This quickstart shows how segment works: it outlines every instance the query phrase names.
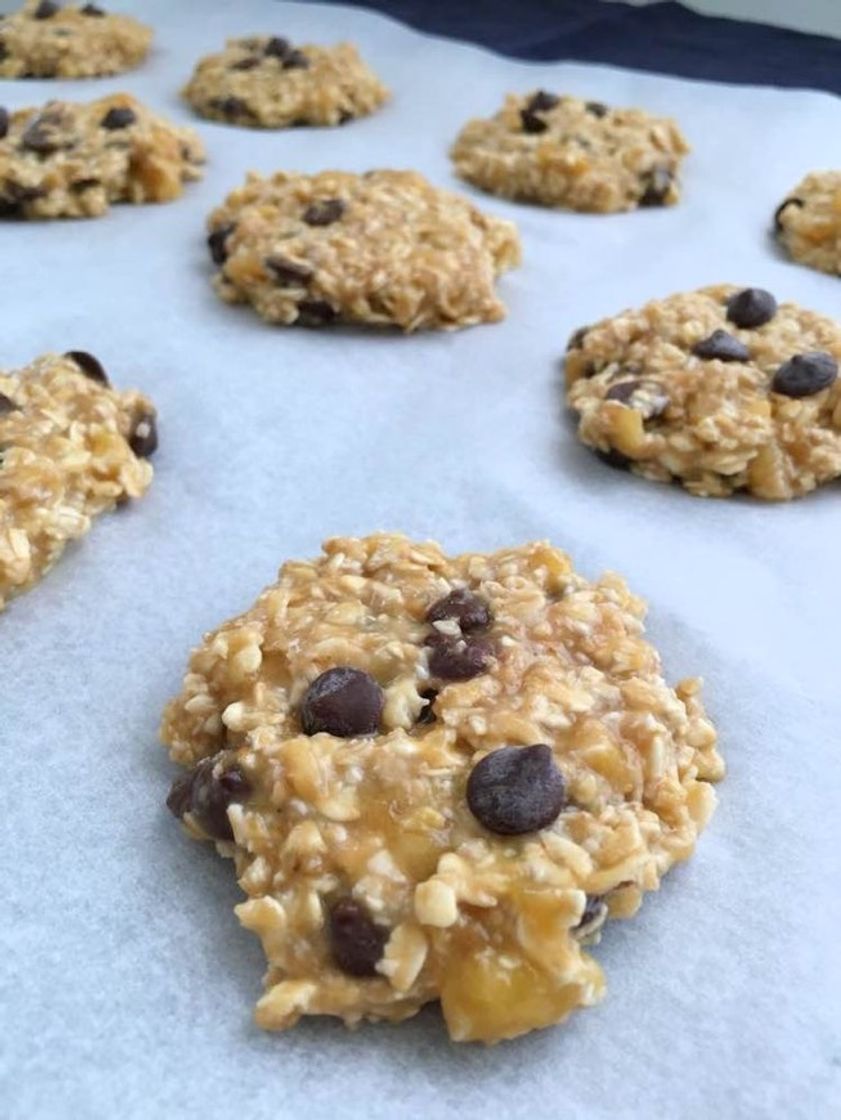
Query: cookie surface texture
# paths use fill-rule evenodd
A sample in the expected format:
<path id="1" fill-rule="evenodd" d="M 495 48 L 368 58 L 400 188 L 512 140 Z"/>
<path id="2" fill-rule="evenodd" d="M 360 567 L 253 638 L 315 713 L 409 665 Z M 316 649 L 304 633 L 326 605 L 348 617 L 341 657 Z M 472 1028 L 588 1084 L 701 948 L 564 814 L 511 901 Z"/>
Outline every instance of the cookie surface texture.
<path id="1" fill-rule="evenodd" d="M 841 275 L 841 170 L 811 173 L 786 196 L 777 209 L 774 216 L 774 232 L 778 241 L 793 260 L 810 267 L 834 275 Z"/>

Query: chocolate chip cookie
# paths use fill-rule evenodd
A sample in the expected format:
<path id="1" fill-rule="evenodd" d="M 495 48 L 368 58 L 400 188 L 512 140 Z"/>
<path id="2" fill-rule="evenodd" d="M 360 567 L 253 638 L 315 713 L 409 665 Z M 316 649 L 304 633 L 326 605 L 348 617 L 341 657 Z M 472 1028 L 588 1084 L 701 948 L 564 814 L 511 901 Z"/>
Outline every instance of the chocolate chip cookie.
<path id="1" fill-rule="evenodd" d="M 152 37 L 152 30 L 132 18 L 107 12 L 100 4 L 62 5 L 51 0 L 29 0 L 20 11 L 0 19 L 0 78 L 86 78 L 120 73 L 138 65 L 147 55 Z"/>
<path id="2" fill-rule="evenodd" d="M 196 134 L 156 116 L 127 94 L 117 94 L 88 103 L 50 101 L 42 108 L 28 108 L 9 113 L 0 108 L 0 217 L 36 219 L 71 217 L 96 217 L 105 214 L 113 202 L 167 202 L 181 195 L 184 183 L 201 177 L 204 149 Z"/>
<path id="3" fill-rule="evenodd" d="M 769 501 L 795 498 L 841 475 L 841 390 L 837 376 L 841 350 L 841 329 L 833 320 L 790 303 L 780 303 L 765 289 L 718 285 L 660 300 L 574 332 L 565 359 L 568 405 L 577 413 L 579 437 L 607 463 L 655 481 L 679 481 L 691 494 L 724 497 L 742 490 Z"/>
<path id="4" fill-rule="evenodd" d="M 439 999 L 452 1039 L 492 1042 L 554 1023 L 603 996 L 603 972 L 587 950 L 608 918 L 630 917 L 673 863 L 688 858 L 715 805 L 711 783 L 724 774 L 713 728 L 704 715 L 697 679 L 668 686 L 657 653 L 643 638 L 644 605 L 615 574 L 591 583 L 574 572 L 568 556 L 546 543 L 450 557 L 436 545 L 383 534 L 360 539 L 331 539 L 315 562 L 288 562 L 250 610 L 208 635 L 191 657 L 182 692 L 165 710 L 161 735 L 185 773 L 172 787 L 167 803 L 189 832 L 232 859 L 247 900 L 236 908 L 241 923 L 260 937 L 269 963 L 256 1020 L 265 1029 L 283 1029 L 308 1014 L 398 1021 Z"/>
<path id="5" fill-rule="evenodd" d="M 102 364 L 88 352 L 72 351 L 64 355 L 45 355 L 20 370 L 0 373 L 0 610 L 8 599 L 34 585 L 58 559 L 67 543 L 86 534 L 95 516 L 128 499 L 141 497 L 153 479 L 148 457 L 157 449 L 156 413 L 149 400 L 137 392 L 113 390 Z"/>
<path id="6" fill-rule="evenodd" d="M 338 125 L 373 112 L 388 98 L 388 91 L 360 57 L 356 48 L 348 42 L 329 47 L 309 45 L 295 47 L 286 38 L 263 36 L 229 39 L 224 50 L 200 60 L 182 95 L 203 117 L 245 127 L 280 128 L 298 125 Z"/>
<path id="7" fill-rule="evenodd" d="M 416 172 L 382 170 L 360 175 L 329 170 L 313 176 L 279 172 L 267 179 L 254 174 L 210 216 L 208 246 L 217 270 L 213 282 L 220 297 L 230 303 L 249 302 L 265 320 L 282 325 L 324 326 L 336 322 L 397 326 L 408 332 L 424 328 L 451 328 L 501 320 L 506 310 L 493 291 L 496 275 L 520 262 L 520 248 L 516 227 L 508 221 L 486 216 L 460 196 L 435 188 Z"/>
<path id="8" fill-rule="evenodd" d="M 827 171 L 808 174 L 789 194 L 778 207 L 774 216 L 774 232 L 779 242 L 794 260 L 815 269 L 835 275 L 841 275 L 841 171 Z"/>
<path id="9" fill-rule="evenodd" d="M 539 91 L 524 96 L 509 94 L 502 109 L 491 119 L 472 119 L 462 130 L 450 153 L 459 176 L 492 194 L 564 209 L 602 213 L 673 204 L 680 198 L 678 176 L 681 160 L 690 149 L 674 120 L 653 117 L 639 109 L 612 108 L 602 103 Z"/>

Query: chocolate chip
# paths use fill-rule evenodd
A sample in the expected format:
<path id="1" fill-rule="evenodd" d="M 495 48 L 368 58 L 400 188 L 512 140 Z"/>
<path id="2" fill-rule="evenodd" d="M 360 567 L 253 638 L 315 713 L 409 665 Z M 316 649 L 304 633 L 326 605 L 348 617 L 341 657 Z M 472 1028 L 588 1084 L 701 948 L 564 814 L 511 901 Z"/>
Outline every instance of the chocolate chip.
<path id="1" fill-rule="evenodd" d="M 481 597 L 463 588 L 454 590 L 431 605 L 425 616 L 428 624 L 448 620 L 456 620 L 464 633 L 488 627 L 493 619 L 487 602 Z"/>
<path id="2" fill-rule="evenodd" d="M 241 770 L 235 766 L 216 774 L 217 764 L 215 758 L 208 758 L 199 763 L 190 774 L 183 776 L 174 782 L 166 801 L 167 806 L 174 815 L 180 819 L 188 812 L 207 835 L 216 840 L 233 840 L 233 833 L 227 812 L 229 805 L 244 801 L 252 790 L 250 784 Z"/>
<path id="3" fill-rule="evenodd" d="M 271 37 L 268 41 L 263 49 L 266 56 L 282 59 L 286 58 L 292 50 L 291 44 L 287 39 L 280 37 Z"/>
<path id="4" fill-rule="evenodd" d="M 265 266 L 271 271 L 278 286 L 297 286 L 304 285 L 313 276 L 313 271 L 309 266 L 292 261 L 280 255 L 273 255 L 265 259 Z"/>
<path id="5" fill-rule="evenodd" d="M 539 134 L 545 132 L 548 128 L 548 123 L 541 117 L 529 109 L 522 109 L 520 112 L 522 130 L 526 133 L 533 134 Z"/>
<path id="6" fill-rule="evenodd" d="M 340 199 L 334 198 L 316 201 L 307 208 L 303 215 L 304 222 L 311 226 L 328 226 L 341 218 L 345 210 L 345 203 Z"/>
<path id="7" fill-rule="evenodd" d="M 328 917 L 328 935 L 331 953 L 334 961 L 340 970 L 347 974 L 358 977 L 376 976 L 376 966 L 381 959 L 388 936 L 388 931 L 376 925 L 365 907 L 360 903 L 350 898 L 343 898 L 332 905 Z"/>
<path id="8" fill-rule="evenodd" d="M 669 406 L 669 397 L 659 382 L 636 379 L 617 382 L 609 387 L 604 399 L 616 401 L 641 413 L 645 420 L 652 420 L 662 415 Z"/>
<path id="9" fill-rule="evenodd" d="M 237 71 L 245 71 L 253 69 L 260 65 L 261 59 L 254 57 L 247 57 L 231 64 L 230 69 Z"/>
<path id="10" fill-rule="evenodd" d="M 300 708 L 301 725 L 307 736 L 323 732 L 342 738 L 350 738 L 375 734 L 379 729 L 384 702 L 384 694 L 374 678 L 362 670 L 340 665 L 323 672 L 310 684 L 304 695 Z"/>
<path id="11" fill-rule="evenodd" d="M 115 106 L 108 110 L 106 114 L 100 122 L 100 126 L 108 130 L 117 130 L 125 128 L 134 123 L 137 119 L 136 113 L 131 108 L 120 106 Z"/>
<path id="12" fill-rule="evenodd" d="M 149 458 L 158 448 L 158 436 L 155 412 L 143 410 L 134 417 L 132 429 L 128 439 L 129 446 L 136 456 L 143 458 Z"/>
<path id="13" fill-rule="evenodd" d="M 827 388 L 835 381 L 838 371 L 838 363 L 830 353 L 816 351 L 796 355 L 781 365 L 776 372 L 771 385 L 772 391 L 793 398 L 800 398 L 813 395 Z"/>
<path id="14" fill-rule="evenodd" d="M 639 206 L 644 207 L 650 207 L 664 205 L 673 181 L 672 173 L 667 168 L 654 168 L 643 180 L 644 190 L 639 200 Z"/>
<path id="15" fill-rule="evenodd" d="M 49 0 L 42 0 L 33 13 L 33 18 L 40 20 L 44 20 L 52 17 L 58 13 L 60 9 L 60 5 Z"/>
<path id="16" fill-rule="evenodd" d="M 597 118 L 602 118 L 608 114 L 609 108 L 606 104 L 596 101 L 588 101 L 585 105 L 586 111 Z"/>
<path id="17" fill-rule="evenodd" d="M 559 815 L 565 804 L 565 781 L 555 762 L 551 747 L 544 743 L 525 747 L 505 747 L 492 751 L 473 767 L 467 782 L 466 797 L 471 812 L 487 830 L 502 835 L 521 835 L 548 827 Z"/>
<path id="18" fill-rule="evenodd" d="M 595 454 L 599 461 L 613 469 L 625 471 L 629 470 L 632 460 L 623 453 L 615 449 L 611 449 L 607 451 L 596 450 Z"/>
<path id="19" fill-rule="evenodd" d="M 107 387 L 110 386 L 110 381 L 101 363 L 90 353 L 82 351 L 68 351 L 64 356 L 72 360 L 86 377 Z"/>
<path id="20" fill-rule="evenodd" d="M 14 411 L 19 411 L 20 407 L 11 398 L 0 392 L 0 417 Z"/>
<path id="21" fill-rule="evenodd" d="M 460 638 L 444 634 L 436 630 L 427 638 L 426 643 L 429 650 L 428 663 L 430 674 L 435 678 L 443 680 L 467 680 L 487 671 L 493 656 L 493 646 L 487 641 L 476 637 Z"/>
<path id="22" fill-rule="evenodd" d="M 213 262 L 220 266 L 227 260 L 227 252 L 226 241 L 235 228 L 235 224 L 230 223 L 211 231 L 207 239 L 207 244 Z"/>
<path id="23" fill-rule="evenodd" d="M 4 107 L 0 107 L 0 139 L 4 138 L 8 133 L 10 117 L 9 113 Z"/>
<path id="24" fill-rule="evenodd" d="M 62 140 L 52 131 L 58 122 L 56 118 L 45 113 L 33 119 L 22 134 L 20 144 L 26 149 L 42 155 L 53 153 L 67 144 Z"/>
<path id="25" fill-rule="evenodd" d="M 538 90 L 530 99 L 525 107 L 527 111 L 532 113 L 550 110 L 558 104 L 560 99 L 555 95 L 543 90 Z"/>
<path id="26" fill-rule="evenodd" d="M 105 10 L 93 3 L 86 3 L 80 10 L 81 14 L 89 17 L 100 18 L 105 16 L 106 14 Z"/>
<path id="27" fill-rule="evenodd" d="M 318 299 L 306 299 L 298 302 L 298 323 L 303 326 L 317 327 L 327 325 L 335 321 L 338 317 L 338 312 L 326 301 Z"/>
<path id="28" fill-rule="evenodd" d="M 727 318 L 737 326 L 741 328 L 753 328 L 761 326 L 771 320 L 777 312 L 777 302 L 772 294 L 765 290 L 757 288 L 747 288 L 731 295 L 727 301 Z"/>
<path id="29" fill-rule="evenodd" d="M 5 180 L 0 195 L 0 217 L 18 217 L 22 212 L 25 204 L 40 198 L 47 194 L 43 188 L 33 187 L 27 187 L 9 180 Z"/>
<path id="30" fill-rule="evenodd" d="M 5 60 L 8 56 L 8 51 L 4 42 L 0 39 L 0 61 Z"/>
<path id="31" fill-rule="evenodd" d="M 586 336 L 590 329 L 590 326 L 583 326 L 574 331 L 569 340 L 566 347 L 567 352 L 581 347 Z"/>
<path id="32" fill-rule="evenodd" d="M 293 49 L 283 57 L 282 64 L 282 69 L 286 70 L 293 69 L 306 69 L 310 67 L 310 62 L 307 56 L 301 50 Z"/>
<path id="33" fill-rule="evenodd" d="M 694 355 L 703 359 L 716 359 L 722 361 L 748 361 L 750 354 L 748 348 L 738 339 L 723 329 L 717 329 L 711 335 L 695 344 L 691 351 Z"/>
<path id="34" fill-rule="evenodd" d="M 437 718 L 433 706 L 438 694 L 438 690 L 434 689 L 427 689 L 420 693 L 420 697 L 425 701 L 425 705 L 421 710 L 415 722 L 419 725 L 427 725 L 436 722 Z"/>
<path id="35" fill-rule="evenodd" d="M 774 215 L 774 229 L 778 235 L 783 229 L 783 225 L 781 219 L 784 210 L 791 206 L 795 206 L 799 208 L 803 208 L 805 204 L 804 200 L 796 197 L 792 197 L 784 200 L 776 209 Z"/>
<path id="36" fill-rule="evenodd" d="M 213 99 L 209 102 L 210 106 L 229 118 L 237 118 L 250 113 L 247 105 L 242 99 L 232 96 L 224 98 L 217 98 Z"/>

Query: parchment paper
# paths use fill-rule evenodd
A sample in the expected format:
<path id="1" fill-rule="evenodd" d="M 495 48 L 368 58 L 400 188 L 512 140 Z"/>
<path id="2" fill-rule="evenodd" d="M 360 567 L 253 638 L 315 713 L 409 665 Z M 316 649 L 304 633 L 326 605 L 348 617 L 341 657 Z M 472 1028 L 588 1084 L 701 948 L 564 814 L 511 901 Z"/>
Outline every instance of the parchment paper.
<path id="1" fill-rule="evenodd" d="M 271 32 L 314 42 L 352 38 L 395 93 L 384 112 L 341 129 L 260 133 L 195 121 L 210 150 L 206 179 L 173 205 L 116 208 L 105 220 L 2 226 L 2 365 L 12 368 L 47 350 L 91 349 L 121 386 L 140 385 L 159 405 L 162 443 L 148 499 L 100 521 L 92 534 L 0 619 L 3 868 L 0 1111 L 9 1117 L 390 1118 L 822 1118 L 838 1115 L 841 1099 L 839 632 L 839 486 L 787 505 L 701 500 L 604 469 L 577 443 L 561 409 L 558 360 L 571 329 L 649 298 L 722 280 L 760 285 L 826 313 L 841 314 L 841 282 L 781 260 L 765 236 L 773 207 L 809 168 L 841 165 L 841 104 L 828 94 L 706 85 L 594 66 L 520 63 L 417 33 L 358 10 L 261 0 L 123 3 L 158 29 L 152 60 L 132 75 L 90 82 L 2 82 L 0 100 L 10 107 L 128 89 L 176 120 L 192 119 L 177 95 L 195 60 L 233 33 Z M 450 1046 L 436 1008 L 401 1026 L 347 1030 L 331 1021 L 309 1021 L 287 1035 L 263 1035 L 250 1023 L 263 965 L 257 939 L 239 928 L 231 909 L 239 897 L 229 863 L 183 837 L 162 804 L 173 771 L 155 739 L 161 706 L 178 688 L 189 649 L 206 629 L 248 606 L 284 558 L 315 555 L 323 537 L 380 528 L 439 539 L 449 550 L 489 549 L 546 536 L 569 550 L 588 576 L 615 567 L 651 602 L 650 629 L 672 679 L 700 672 L 729 766 L 717 813 L 692 863 L 674 872 L 633 922 L 611 924 L 596 954 L 608 973 L 608 998 L 565 1025 L 492 1049 Z M 270 329 L 248 309 L 224 307 L 210 290 L 203 218 L 249 170 L 412 167 L 453 188 L 446 147 L 466 118 L 495 111 L 505 91 L 540 86 L 677 115 L 694 147 L 677 209 L 592 218 L 505 203 L 463 188 L 487 209 L 518 221 L 525 263 L 500 284 L 511 314 L 503 324 L 415 337 Z"/>

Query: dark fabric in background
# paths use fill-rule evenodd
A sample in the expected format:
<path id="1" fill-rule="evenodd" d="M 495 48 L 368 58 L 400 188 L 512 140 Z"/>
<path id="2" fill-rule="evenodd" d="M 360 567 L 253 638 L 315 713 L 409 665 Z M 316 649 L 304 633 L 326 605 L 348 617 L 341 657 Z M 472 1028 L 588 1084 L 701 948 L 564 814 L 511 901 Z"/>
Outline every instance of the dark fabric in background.
<path id="1" fill-rule="evenodd" d="M 640 8 L 597 0 L 341 0 L 356 6 L 382 12 L 423 31 L 470 41 L 508 55 L 531 60 L 571 59 L 606 63 L 700 79 L 741 83 L 814 88 L 841 93 L 841 40 L 738 21 L 699 15 L 669 0 Z"/>

